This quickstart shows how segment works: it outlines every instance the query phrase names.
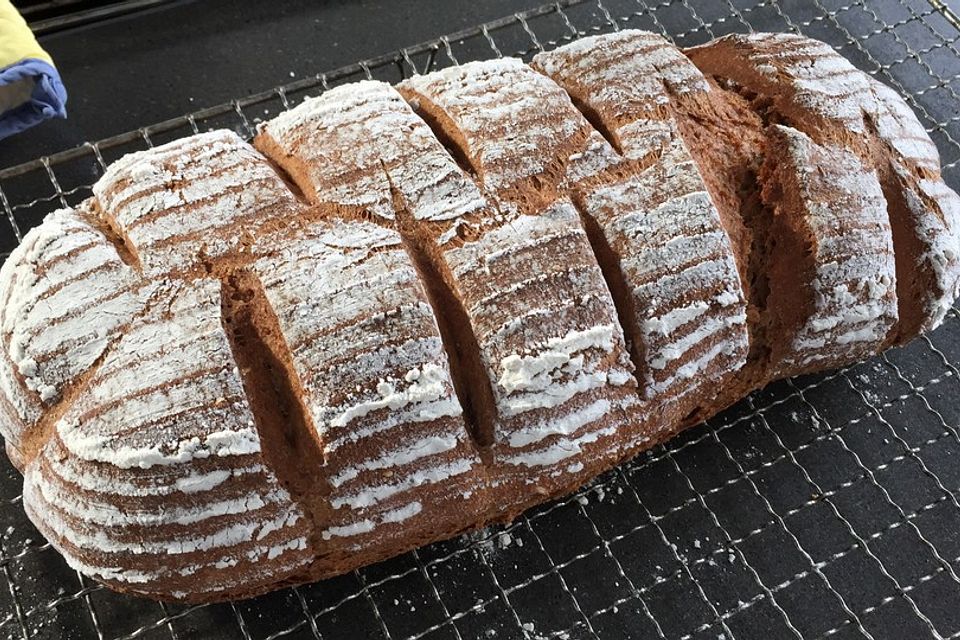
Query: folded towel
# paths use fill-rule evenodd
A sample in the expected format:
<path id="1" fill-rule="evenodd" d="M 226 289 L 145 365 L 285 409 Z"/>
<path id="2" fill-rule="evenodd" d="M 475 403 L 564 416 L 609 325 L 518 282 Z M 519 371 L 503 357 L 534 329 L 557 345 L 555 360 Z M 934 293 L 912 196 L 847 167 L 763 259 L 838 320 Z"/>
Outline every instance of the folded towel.
<path id="1" fill-rule="evenodd" d="M 59 75 L 49 55 L 40 47 L 26 23 L 9 0 L 0 0 L 0 140 L 49 118 L 66 116 L 65 104 L 67 96 Z"/>

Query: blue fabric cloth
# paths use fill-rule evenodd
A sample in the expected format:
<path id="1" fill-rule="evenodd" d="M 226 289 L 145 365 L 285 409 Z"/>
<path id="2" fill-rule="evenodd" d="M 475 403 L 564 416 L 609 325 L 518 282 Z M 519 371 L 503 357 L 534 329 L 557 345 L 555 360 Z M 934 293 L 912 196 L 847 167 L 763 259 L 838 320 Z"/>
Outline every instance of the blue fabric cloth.
<path id="1" fill-rule="evenodd" d="M 30 97 L 24 102 L 0 114 L 0 139 L 10 136 L 45 120 L 56 117 L 66 118 L 65 106 L 67 95 L 57 70 L 51 65 L 43 60 L 28 58 L 10 65 L 0 70 L 0 88 L 31 77 L 35 83 Z"/>

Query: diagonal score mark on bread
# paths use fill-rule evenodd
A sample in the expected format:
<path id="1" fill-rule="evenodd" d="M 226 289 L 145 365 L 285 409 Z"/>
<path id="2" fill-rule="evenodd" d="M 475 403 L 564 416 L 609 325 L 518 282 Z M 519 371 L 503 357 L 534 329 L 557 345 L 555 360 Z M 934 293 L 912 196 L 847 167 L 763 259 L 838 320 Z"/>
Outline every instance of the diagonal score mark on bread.
<path id="1" fill-rule="evenodd" d="M 83 206 L 75 210 L 62 210 L 50 215 L 42 226 L 28 236 L 4 264 L 0 276 L 0 319 L 3 353 L 0 362 L 2 386 L 3 433 L 11 460 L 20 468 L 32 458 L 38 445 L 45 440 L 55 415 L 62 413 L 70 403 L 69 399 L 90 375 L 129 322 L 140 312 L 156 287 L 141 278 L 130 266 L 129 257 L 106 232 L 93 207 Z"/>
<path id="2" fill-rule="evenodd" d="M 437 250 L 429 235 L 417 222 L 408 207 L 401 192 L 394 185 L 387 170 L 382 167 L 389 185 L 398 227 L 405 230 L 401 235 L 405 248 L 410 255 L 435 314 L 450 363 L 452 380 L 463 409 L 467 428 L 480 455 L 489 463 L 489 452 L 494 440 L 496 413 L 492 391 L 476 336 L 472 330 L 469 315 L 457 295 L 454 280 L 447 265 L 435 255 Z"/>
<path id="3" fill-rule="evenodd" d="M 338 87 L 262 125 L 253 149 L 229 131 L 208 132 L 125 157 L 110 167 L 81 212 L 58 212 L 30 234 L 0 272 L 3 430 L 11 456 L 26 466 L 24 501 L 29 516 L 76 568 L 116 588 L 159 598 L 200 602 L 246 596 L 343 572 L 493 521 L 573 489 L 605 469 L 735 401 L 770 378 L 844 364 L 935 324 L 951 298 L 957 251 L 955 195 L 940 182 L 937 154 L 901 100 L 870 80 L 868 108 L 840 114 L 861 139 L 831 124 L 821 136 L 805 115 L 821 107 L 810 79 L 773 74 L 751 88 L 742 51 L 771 51 L 766 35 L 716 43 L 728 66 L 701 71 L 658 35 L 626 31 L 579 41 L 536 57 L 532 69 L 515 60 L 474 63 L 411 79 L 396 89 L 376 81 Z M 800 59 L 829 57 L 805 40 L 790 45 Z M 155 285 L 155 302 L 141 306 L 142 284 Z M 900 277 L 913 260 L 925 265 L 913 280 Z M 707 68 L 697 48 L 687 53 Z"/>
<path id="4" fill-rule="evenodd" d="M 833 145 L 850 150 L 877 173 L 884 192 L 896 251 L 899 322 L 890 339 L 901 343 L 940 324 L 960 288 L 960 257 L 956 249 L 960 232 L 960 199 L 941 180 L 938 152 L 914 114 L 893 91 L 857 69 L 824 43 L 791 34 L 755 34 L 748 36 L 728 36 L 686 52 L 697 66 L 749 99 L 770 118 L 801 130 L 819 144 Z"/>
<path id="5" fill-rule="evenodd" d="M 660 426 L 673 425 L 696 410 L 697 404 L 708 401 L 709 386 L 705 384 L 713 375 L 729 376 L 739 367 L 747 347 L 740 282 L 724 230 L 670 119 L 658 113 L 643 133 L 622 135 L 615 123 L 607 123 L 607 136 L 616 139 L 628 157 L 620 156 L 573 106 L 566 93 L 547 78 L 516 61 L 474 63 L 407 81 L 400 88 L 434 123 L 453 122 L 459 131 L 445 135 L 471 145 L 464 154 L 478 158 L 477 174 L 488 175 L 491 188 L 498 189 L 500 198 L 519 208 L 540 206 L 540 199 L 573 197 L 589 230 L 595 222 L 605 238 L 594 237 L 593 249 L 607 273 L 607 285 L 619 297 L 620 320 L 632 349 L 642 394 L 649 401 L 656 399 L 658 419 L 636 429 L 635 442 L 624 445 L 627 453 L 657 437 Z M 498 127 L 515 133 L 516 139 L 499 140 Z M 628 292 L 615 284 L 621 277 L 632 284 Z M 618 259 L 603 255 L 605 242 Z M 634 309 L 634 317 L 624 318 L 625 309 Z M 593 118 L 604 117 L 595 109 Z M 540 143 L 535 134 L 550 142 Z M 529 197 L 527 185 L 534 185 Z"/>
<path id="6" fill-rule="evenodd" d="M 329 519 L 325 506 L 330 490 L 323 472 L 323 446 L 309 413 L 303 403 L 303 389 L 278 319 L 255 272 L 247 267 L 224 274 L 220 281 L 221 320 L 259 435 L 264 458 L 269 466 L 277 471 L 279 481 L 305 515 L 309 550 L 315 556 L 324 556 L 326 551 L 318 525 Z"/>
<path id="7" fill-rule="evenodd" d="M 569 268 L 586 279 L 577 286 L 602 293 L 605 288 L 572 207 L 552 206 L 540 215 L 507 214 L 458 165 L 394 89 L 382 83 L 365 82 L 336 89 L 265 126 L 256 144 L 282 166 L 291 155 L 297 158 L 290 166 L 308 166 L 304 191 L 332 201 L 337 208 L 398 229 L 433 294 L 441 327 L 448 326 L 446 345 L 456 380 L 461 379 L 458 394 L 469 418 L 479 421 L 472 429 L 482 457 L 487 458 L 493 493 L 491 518 L 508 516 L 539 497 L 556 491 L 557 482 L 573 485 L 579 472 L 587 473 L 579 462 L 565 474 L 557 472 L 584 449 L 597 449 L 596 463 L 617 458 L 616 448 L 600 453 L 615 431 L 604 416 L 617 402 L 632 401 L 632 393 L 620 392 L 612 404 L 603 385 L 609 366 L 622 367 L 619 357 L 613 364 L 593 342 L 614 339 L 616 320 L 603 296 L 588 298 L 580 309 L 571 298 Z M 366 141 L 353 156 L 330 152 L 361 132 Z M 569 264 L 535 262 L 543 250 L 564 251 Z M 580 315 L 584 329 L 567 322 Z M 605 323 L 595 327 L 590 316 L 605 318 Z M 551 288 L 556 292 L 545 299 L 538 293 Z"/>
<path id="8" fill-rule="evenodd" d="M 130 325 L 88 382 L 84 392 L 65 413 L 25 475 L 24 506 L 37 526 L 77 569 L 118 586 L 159 597 L 193 594 L 202 597 L 264 585 L 307 565 L 315 554 L 308 544 L 306 518 L 263 461 L 261 443 L 220 318 L 220 282 L 207 279 L 193 282 L 173 281 L 138 320 Z"/>
<path id="9" fill-rule="evenodd" d="M 771 125 L 767 110 L 701 73 L 693 63 L 661 36 L 639 32 L 623 32 L 584 40 L 536 57 L 532 65 L 553 78 L 573 96 L 575 104 L 587 105 L 630 154 L 655 144 L 679 146 L 681 155 L 692 160 L 730 241 L 745 294 L 750 348 L 745 364 L 722 390 L 715 404 L 722 407 L 771 379 L 849 363 L 883 347 L 897 318 L 891 233 L 876 177 L 855 158 L 839 149 L 807 144 L 799 132 Z M 820 173 L 806 171 L 815 165 Z"/>

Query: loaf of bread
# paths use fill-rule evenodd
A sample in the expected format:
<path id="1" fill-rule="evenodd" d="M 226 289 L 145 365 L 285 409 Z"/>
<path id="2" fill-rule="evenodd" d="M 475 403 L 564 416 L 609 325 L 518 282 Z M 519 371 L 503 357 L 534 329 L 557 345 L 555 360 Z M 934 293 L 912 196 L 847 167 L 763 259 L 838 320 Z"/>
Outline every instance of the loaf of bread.
<path id="1" fill-rule="evenodd" d="M 124 157 L 109 168 L 80 207 L 55 212 L 27 235 L 0 270 L 0 424 L 10 459 L 24 474 L 23 507 L 36 526 L 74 568 L 120 591 L 189 602 L 220 601 L 332 576 L 489 523 L 507 521 L 715 413 L 773 379 L 847 365 L 939 325 L 960 287 L 960 198 L 942 182 L 937 151 L 905 102 L 821 43 L 793 35 L 730 36 L 683 52 L 651 32 L 623 31 L 577 41 L 524 62 L 508 59 L 471 63 L 412 78 L 394 87 L 373 80 L 334 88 L 261 125 L 252 146 L 228 131 L 211 131 Z"/>

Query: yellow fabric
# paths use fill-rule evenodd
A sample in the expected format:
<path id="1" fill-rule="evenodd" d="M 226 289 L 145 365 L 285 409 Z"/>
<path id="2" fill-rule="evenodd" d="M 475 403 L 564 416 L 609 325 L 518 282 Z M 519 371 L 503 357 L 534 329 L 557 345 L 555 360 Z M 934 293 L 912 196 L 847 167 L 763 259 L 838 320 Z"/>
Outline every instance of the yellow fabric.
<path id="1" fill-rule="evenodd" d="M 10 0 L 0 0 L 0 69 L 25 59 L 39 59 L 53 65 L 51 57 L 40 47 L 25 21 L 12 4 Z"/>

